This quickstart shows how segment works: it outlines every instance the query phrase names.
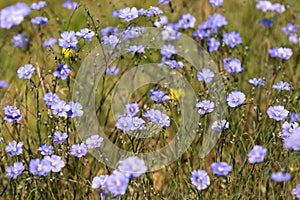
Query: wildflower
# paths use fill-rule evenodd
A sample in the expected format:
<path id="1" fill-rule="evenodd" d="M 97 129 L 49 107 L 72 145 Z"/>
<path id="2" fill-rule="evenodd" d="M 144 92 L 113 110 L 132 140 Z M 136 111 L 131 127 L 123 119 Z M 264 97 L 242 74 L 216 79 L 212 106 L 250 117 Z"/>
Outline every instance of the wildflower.
<path id="1" fill-rule="evenodd" d="M 3 80 L 0 80 L 0 88 L 6 88 L 10 85 L 5 81 Z"/>
<path id="2" fill-rule="evenodd" d="M 5 149 L 5 150 L 9 155 L 11 157 L 13 156 L 22 154 L 22 150 L 23 144 L 22 142 L 18 142 L 18 143 L 14 140 L 8 144 Z"/>
<path id="3" fill-rule="evenodd" d="M 197 72 L 197 76 L 199 81 L 205 81 L 203 82 L 208 83 L 212 81 L 215 75 L 214 76 L 214 72 L 207 68 L 203 68 L 202 71 L 203 72 Z"/>
<path id="4" fill-rule="evenodd" d="M 283 106 L 270 106 L 267 111 L 267 115 L 268 114 L 270 118 L 275 119 L 277 121 L 281 121 L 285 120 L 289 113 L 288 109 L 287 111 Z"/>
<path id="5" fill-rule="evenodd" d="M 42 98 L 44 102 L 45 102 L 47 106 L 51 106 L 55 104 L 59 101 L 60 101 L 60 100 L 59 96 L 55 93 L 54 93 L 48 92 L 50 93 L 46 93 L 43 97 L 44 98 Z"/>
<path id="6" fill-rule="evenodd" d="M 165 5 L 171 2 L 173 0 L 159 0 L 158 4 L 161 5 Z"/>
<path id="7" fill-rule="evenodd" d="M 70 48 L 74 50 L 77 48 L 78 41 L 75 35 L 75 32 L 73 31 L 68 32 L 64 31 L 66 32 L 61 33 L 61 38 L 59 40 L 59 46 L 63 48 Z"/>
<path id="8" fill-rule="evenodd" d="M 145 122 L 144 120 L 138 117 L 133 117 L 132 120 L 132 126 L 131 130 L 143 129 L 143 126 Z"/>
<path id="9" fill-rule="evenodd" d="M 127 177 L 122 173 L 116 170 L 107 178 L 106 183 L 107 189 L 115 196 L 122 195 L 120 194 L 125 194 L 129 182 L 129 178 Z"/>
<path id="10" fill-rule="evenodd" d="M 242 42 L 242 38 L 240 37 L 240 33 L 238 32 L 227 32 L 229 33 L 224 33 L 223 36 L 223 42 L 228 46 L 230 46 L 230 48 L 233 48 L 239 44 L 243 43 Z"/>
<path id="11" fill-rule="evenodd" d="M 293 54 L 292 49 L 283 47 L 273 47 L 273 48 L 268 51 L 268 52 L 271 57 L 280 58 L 286 60 L 290 59 L 290 58 Z"/>
<path id="12" fill-rule="evenodd" d="M 256 5 L 256 9 L 263 11 L 261 12 L 266 12 L 270 10 L 272 6 L 272 3 L 270 1 L 266 0 L 260 0 L 262 1 L 258 1 L 258 3 Z"/>
<path id="13" fill-rule="evenodd" d="M 65 8 L 70 10 L 74 10 L 72 11 L 76 10 L 78 5 L 77 2 L 68 0 L 67 0 L 61 5 Z"/>
<path id="14" fill-rule="evenodd" d="M 202 101 L 197 103 L 196 106 L 198 109 L 199 107 L 198 113 L 202 115 L 204 114 L 211 113 L 214 109 L 215 104 L 209 100 L 204 100 Z"/>
<path id="15" fill-rule="evenodd" d="M 163 56 L 163 60 L 166 59 L 170 58 L 172 55 L 176 54 L 176 49 L 174 45 L 170 44 L 166 45 L 163 45 L 160 51 L 161 55 Z"/>
<path id="16" fill-rule="evenodd" d="M 119 116 L 116 122 L 116 127 L 121 130 L 126 131 L 127 131 L 131 130 L 133 125 L 132 121 L 132 117 L 127 115 L 123 115 Z"/>
<path id="17" fill-rule="evenodd" d="M 242 68 L 240 60 L 235 58 L 225 58 L 227 59 L 223 59 L 223 63 L 225 68 L 227 69 L 229 73 L 241 73 L 243 72 L 243 68 Z"/>
<path id="18" fill-rule="evenodd" d="M 274 11 L 279 13 L 283 13 L 285 10 L 285 6 L 278 3 L 275 3 L 271 6 L 270 11 L 273 11 L 274 13 Z"/>
<path id="19" fill-rule="evenodd" d="M 63 117 L 67 116 L 68 111 L 70 110 L 70 106 L 68 104 L 67 105 L 65 101 L 61 100 L 59 100 L 59 101 L 51 106 L 52 112 L 52 114 L 57 115 L 61 117 Z"/>
<path id="20" fill-rule="evenodd" d="M 210 28 L 211 28 L 213 33 L 218 33 L 222 27 L 226 26 L 228 23 L 228 22 L 224 16 L 218 13 L 215 13 L 215 14 L 208 16 L 208 24 Z M 234 35 L 240 35 L 237 33 L 233 34 L 234 32 L 231 33 Z"/>
<path id="21" fill-rule="evenodd" d="M 270 28 L 270 26 L 274 23 L 273 20 L 269 19 L 264 19 L 262 20 L 261 20 L 259 24 L 260 26 L 264 26 L 268 28 Z"/>
<path id="22" fill-rule="evenodd" d="M 159 28 L 163 26 L 163 25 L 167 25 L 168 21 L 168 17 L 166 16 L 160 16 L 160 18 L 155 20 L 154 25 L 155 27 Z"/>
<path id="23" fill-rule="evenodd" d="M 231 171 L 232 173 L 232 166 L 228 165 L 228 163 L 224 162 L 214 162 L 216 163 L 212 163 L 211 166 L 212 173 L 215 174 L 222 176 L 227 176 Z"/>
<path id="24" fill-rule="evenodd" d="M 284 139 L 284 147 L 291 150 L 300 151 L 300 131 L 296 132 L 290 135 L 289 137 L 285 138 Z"/>
<path id="25" fill-rule="evenodd" d="M 290 123 L 286 121 L 286 123 L 285 121 L 282 125 L 282 132 L 280 134 L 281 137 L 285 139 L 286 138 L 297 132 L 300 132 L 300 128 L 297 122 L 292 122 Z"/>
<path id="26" fill-rule="evenodd" d="M 77 144 L 73 144 L 70 150 L 70 153 L 76 157 L 80 158 L 81 157 L 86 155 L 88 150 L 88 147 L 83 143 L 80 144 L 76 143 Z"/>
<path id="27" fill-rule="evenodd" d="M 106 69 L 106 74 L 109 75 L 117 76 L 119 72 L 119 68 L 115 67 L 117 66 L 113 66 L 109 67 L 109 65 Z"/>
<path id="28" fill-rule="evenodd" d="M 244 102 L 246 98 L 245 94 L 237 90 L 232 91 L 230 94 L 227 95 L 227 101 L 229 106 L 232 107 L 236 107 L 240 105 Z"/>
<path id="29" fill-rule="evenodd" d="M 62 79 L 63 80 L 67 79 L 69 75 L 72 71 L 68 66 L 67 64 L 63 63 L 61 63 L 56 69 L 56 71 L 52 74 L 56 77 L 58 77 Z"/>
<path id="30" fill-rule="evenodd" d="M 13 42 L 15 47 L 19 47 L 23 48 L 27 46 L 29 43 L 29 39 L 23 34 L 16 34 L 18 35 L 14 35 L 12 39 L 12 43 Z"/>
<path id="31" fill-rule="evenodd" d="M 100 176 L 95 176 L 92 181 L 92 187 L 93 189 L 97 189 L 101 187 L 104 191 L 106 188 L 106 184 L 107 178 L 110 176 L 106 175 L 102 175 Z"/>
<path id="32" fill-rule="evenodd" d="M 52 137 L 53 141 L 57 142 L 59 144 L 63 143 L 68 137 L 68 134 L 66 133 L 61 133 L 61 131 L 56 131 Z"/>
<path id="33" fill-rule="evenodd" d="M 290 120 L 292 121 L 296 121 L 295 122 L 299 120 L 300 114 L 299 114 L 292 112 L 290 116 Z"/>
<path id="34" fill-rule="evenodd" d="M 43 159 L 44 160 L 41 160 L 37 158 L 38 159 L 34 159 L 30 161 L 29 166 L 29 170 L 32 174 L 42 176 L 47 176 L 48 174 L 51 170 L 51 164 L 47 161 Z"/>
<path id="35" fill-rule="evenodd" d="M 189 28 L 193 28 L 195 24 L 196 21 L 195 16 L 194 18 L 191 14 L 187 13 L 189 14 L 184 14 L 180 16 L 178 23 L 178 27 L 181 28 L 185 29 Z"/>
<path id="36" fill-rule="evenodd" d="M 124 174 L 125 174 L 125 176 L 129 178 L 138 177 L 145 173 L 147 171 L 147 167 L 144 161 L 137 157 L 135 156 L 131 156 L 133 157 L 129 157 L 119 162 L 119 164 L 118 171 L 119 171 Z"/>
<path id="37" fill-rule="evenodd" d="M 32 3 L 30 7 L 32 10 L 39 10 L 45 7 L 46 5 L 47 7 L 47 3 L 44 1 L 40 1 L 36 3 Z"/>
<path id="38" fill-rule="evenodd" d="M 7 173 L 6 175 L 7 177 L 17 179 L 18 175 L 19 177 L 25 169 L 25 167 L 22 162 L 15 162 L 14 164 L 6 167 L 6 173 Z"/>
<path id="39" fill-rule="evenodd" d="M 45 155 L 44 160 L 50 163 L 50 170 L 53 172 L 57 172 L 61 171 L 61 170 L 65 165 L 64 161 L 62 160 L 60 156 L 54 155 L 50 156 L 46 156 Z"/>
<path id="40" fill-rule="evenodd" d="M 40 153 L 44 156 L 48 156 L 53 154 L 54 152 L 54 147 L 50 145 L 50 146 L 46 144 L 42 144 L 38 149 L 39 152 L 40 150 Z"/>
<path id="41" fill-rule="evenodd" d="M 106 27 L 101 29 L 101 33 L 103 36 L 116 35 L 118 34 L 119 29 L 116 27 L 112 26 L 108 26 Z"/>
<path id="42" fill-rule="evenodd" d="M 220 42 L 214 38 L 209 38 L 207 41 L 208 51 L 211 52 L 218 50 L 219 46 L 220 46 Z"/>
<path id="43" fill-rule="evenodd" d="M 104 137 L 99 137 L 99 135 L 94 135 L 90 136 L 89 138 L 87 138 L 85 143 L 86 143 L 88 149 L 96 148 L 100 147 L 104 139 L 102 138 Z"/>
<path id="44" fill-rule="evenodd" d="M 290 84 L 286 82 L 281 81 L 279 82 L 278 82 L 272 86 L 273 89 L 277 89 L 278 92 L 282 91 L 280 90 L 290 91 Z"/>
<path id="45" fill-rule="evenodd" d="M 180 61 L 177 62 L 176 60 L 168 60 L 158 65 L 159 66 L 163 65 L 161 64 L 166 64 L 167 65 L 172 69 L 179 68 L 183 68 L 184 66 L 184 64 Z"/>
<path id="46" fill-rule="evenodd" d="M 146 10 L 140 9 L 139 11 L 139 15 L 141 15 L 151 17 L 156 16 L 164 13 L 163 12 L 160 8 L 159 8 L 155 6 L 150 6 L 150 8 Z"/>
<path id="47" fill-rule="evenodd" d="M 133 45 L 131 46 L 130 46 L 128 50 L 131 54 L 135 55 L 136 54 L 144 54 L 145 52 L 145 50 L 143 46 L 141 45 Z"/>
<path id="48" fill-rule="evenodd" d="M 263 162 L 264 159 L 267 153 L 267 149 L 262 147 L 263 146 L 257 145 L 255 145 L 252 150 L 248 153 L 248 162 L 252 164 L 255 163 Z"/>
<path id="49" fill-rule="evenodd" d="M 270 176 L 271 179 L 276 182 L 280 182 L 289 181 L 291 178 L 291 174 L 283 172 L 279 172 L 275 173 L 272 173 Z"/>
<path id="50" fill-rule="evenodd" d="M 214 7 L 222 6 L 223 2 L 223 0 L 209 0 L 209 2 L 213 8 Z"/>
<path id="51" fill-rule="evenodd" d="M 145 28 L 144 27 L 134 26 L 129 26 L 129 27 L 124 30 L 123 29 L 122 35 L 123 39 L 127 40 L 129 39 L 138 38 L 145 30 Z"/>
<path id="52" fill-rule="evenodd" d="M 177 31 L 175 27 L 169 24 L 161 31 L 162 40 L 166 41 L 175 40 L 179 39 L 181 35 L 181 33 Z"/>
<path id="53" fill-rule="evenodd" d="M 127 115 L 131 116 L 135 116 L 140 110 L 138 106 L 137 102 L 133 102 L 125 105 Z"/>
<path id="54" fill-rule="evenodd" d="M 287 27 L 283 27 L 282 30 L 286 35 L 290 35 L 292 33 L 298 32 L 297 31 L 299 25 L 291 23 L 289 23 L 285 26 Z"/>
<path id="55" fill-rule="evenodd" d="M 132 8 L 127 7 L 125 8 L 124 8 L 120 10 L 119 9 L 118 18 L 124 19 L 127 23 L 128 22 L 138 17 L 138 11 L 136 7 L 132 7 Z"/>
<path id="56" fill-rule="evenodd" d="M 95 32 L 87 28 L 84 28 L 79 31 L 81 32 L 76 32 L 76 36 L 77 36 L 84 39 L 88 41 L 91 41 L 95 34 Z"/>
<path id="57" fill-rule="evenodd" d="M 288 38 L 289 41 L 294 44 L 298 44 L 300 40 L 300 39 L 297 34 L 290 34 Z"/>
<path id="58" fill-rule="evenodd" d="M 196 186 L 198 190 L 203 190 L 207 188 L 210 184 L 210 179 L 206 171 L 200 169 L 198 170 L 193 170 L 191 174 L 192 178 L 191 176 L 191 183 L 195 186 Z"/>
<path id="59" fill-rule="evenodd" d="M 31 19 L 31 23 L 35 25 L 46 25 L 48 22 L 48 18 L 40 16 L 38 16 L 36 17 Z"/>
<path id="60" fill-rule="evenodd" d="M 214 121 L 211 128 L 212 128 L 212 130 L 219 132 L 223 130 L 225 130 L 229 128 L 229 123 L 225 120 L 217 120 L 215 121 Z"/>
<path id="61" fill-rule="evenodd" d="M 298 184 L 292 191 L 292 195 L 295 195 L 296 198 L 300 199 L 300 184 Z"/>
<path id="62" fill-rule="evenodd" d="M 8 106 L 8 105 L 4 107 L 3 110 L 5 115 L 4 120 L 7 122 L 19 121 L 23 118 L 22 117 L 20 114 L 20 110 L 13 106 Z"/>
<path id="63" fill-rule="evenodd" d="M 143 113 L 143 116 L 148 120 L 160 126 L 160 127 L 169 126 L 170 126 L 170 121 L 169 117 L 165 114 L 164 114 L 158 110 L 151 109 L 149 110 L 148 111 Z"/>
<path id="64" fill-rule="evenodd" d="M 22 66 L 17 70 L 18 76 L 19 79 L 23 78 L 24 79 L 30 79 L 32 76 L 35 70 L 35 68 L 30 64 L 25 64 L 24 67 Z"/>
<path id="65" fill-rule="evenodd" d="M 51 47 L 58 41 L 54 38 L 49 38 L 49 39 L 44 41 L 43 43 L 43 47 L 46 48 L 47 47 Z"/>
<path id="66" fill-rule="evenodd" d="M 68 112 L 67 112 L 69 117 L 73 118 L 76 117 L 81 116 L 83 115 L 82 106 L 80 103 L 76 102 L 77 103 L 71 102 L 68 103 L 68 104 L 70 108 Z"/>
<path id="67" fill-rule="evenodd" d="M 163 103 L 161 102 L 168 100 L 169 98 L 164 92 L 158 89 L 151 89 L 150 92 L 150 96 L 151 100 L 155 101 L 159 103 Z"/>
<path id="68" fill-rule="evenodd" d="M 9 29 L 22 23 L 25 17 L 30 14 L 31 11 L 27 4 L 22 2 L 19 2 L 15 4 L 4 8 L 1 10 L 0 11 L 0 27 L 2 28 Z"/>
<path id="69" fill-rule="evenodd" d="M 250 84 L 254 85 L 255 86 L 259 86 L 259 85 L 263 86 L 264 85 L 264 81 L 260 78 L 256 79 L 258 78 L 251 78 L 253 79 L 249 79 L 248 82 Z"/>

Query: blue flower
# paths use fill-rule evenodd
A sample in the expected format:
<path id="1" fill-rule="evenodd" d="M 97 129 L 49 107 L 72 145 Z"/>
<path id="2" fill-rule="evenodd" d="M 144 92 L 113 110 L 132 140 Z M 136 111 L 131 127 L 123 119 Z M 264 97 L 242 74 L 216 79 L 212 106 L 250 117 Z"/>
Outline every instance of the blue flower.
<path id="1" fill-rule="evenodd" d="M 286 35 L 291 35 L 289 34 L 293 33 L 297 32 L 297 30 L 299 26 L 298 24 L 289 23 L 285 26 L 287 27 L 283 27 L 282 30 Z"/>
<path id="2" fill-rule="evenodd" d="M 145 121 L 142 119 L 138 117 L 133 117 L 132 120 L 132 126 L 131 130 L 143 129 L 144 128 L 143 124 L 144 126 Z"/>
<path id="3" fill-rule="evenodd" d="M 213 30 L 214 33 L 218 33 L 222 27 L 226 26 L 228 23 L 228 22 L 224 16 L 218 13 L 208 16 L 208 23 L 209 27 Z"/>
<path id="4" fill-rule="evenodd" d="M 286 82 L 280 81 L 278 82 L 272 86 L 273 89 L 277 89 L 278 92 L 282 91 L 280 90 L 290 91 L 290 84 Z"/>
<path id="5" fill-rule="evenodd" d="M 300 199 L 300 184 L 298 184 L 292 191 L 292 195 L 295 195 L 296 198 Z"/>
<path id="6" fill-rule="evenodd" d="M 171 2 L 173 0 L 159 0 L 158 3 L 160 5 L 165 5 Z"/>
<path id="7" fill-rule="evenodd" d="M 151 109 L 149 110 L 148 111 L 143 113 L 143 116 L 149 120 L 149 121 L 154 123 L 160 126 L 160 127 L 169 126 L 170 126 L 170 121 L 169 116 L 166 116 L 168 115 L 162 113 L 162 112 L 158 110 Z"/>
<path id="8" fill-rule="evenodd" d="M 47 106 L 51 106 L 55 104 L 59 101 L 60 101 L 60 100 L 59 96 L 55 93 L 54 93 L 48 92 L 50 93 L 46 93 L 43 97 L 44 98 L 42 98 L 44 102 L 45 102 Z"/>
<path id="9" fill-rule="evenodd" d="M 134 26 L 129 26 L 129 27 L 122 31 L 122 38 L 126 40 L 130 39 L 137 38 L 145 31 L 145 28 L 144 27 Z"/>
<path id="10" fill-rule="evenodd" d="M 53 172 L 60 172 L 61 170 L 65 165 L 64 161 L 62 160 L 60 156 L 54 155 L 50 156 L 46 156 L 45 155 L 44 160 L 50 163 L 50 170 Z"/>
<path id="11" fill-rule="evenodd" d="M 159 65 L 159 66 L 163 64 L 163 63 L 167 65 L 172 69 L 179 68 L 183 68 L 184 66 L 184 64 L 180 61 L 172 60 L 168 60 L 160 64 Z"/>
<path id="12" fill-rule="evenodd" d="M 291 150 L 300 151 L 300 131 L 298 132 L 296 132 L 290 135 L 289 137 L 285 138 L 284 139 L 284 147 Z"/>
<path id="13" fill-rule="evenodd" d="M 155 6 L 150 6 L 150 8 L 146 10 L 142 9 L 141 9 L 138 11 L 140 16 L 141 15 L 142 15 L 150 17 L 156 16 L 164 13 L 163 12 L 160 8 L 159 8 Z"/>
<path id="14" fill-rule="evenodd" d="M 100 147 L 104 139 L 102 138 L 104 137 L 99 137 L 99 135 L 94 135 L 90 136 L 90 137 L 86 139 L 85 143 L 86 143 L 88 149 L 96 148 Z"/>
<path id="15" fill-rule="evenodd" d="M 39 152 L 40 150 L 40 153 L 44 156 L 52 155 L 54 152 L 54 147 L 50 145 L 50 146 L 46 144 L 42 144 L 38 149 Z"/>
<path id="16" fill-rule="evenodd" d="M 254 85 L 255 86 L 259 86 L 259 85 L 263 86 L 264 85 L 264 81 L 260 78 L 256 79 L 258 78 L 251 78 L 253 79 L 249 79 L 248 82 L 250 84 Z"/>
<path id="17" fill-rule="evenodd" d="M 240 105 L 244 102 L 246 98 L 245 94 L 237 90 L 232 91 L 230 94 L 227 95 L 227 101 L 229 106 L 232 107 L 236 107 Z"/>
<path id="18" fill-rule="evenodd" d="M 17 70 L 18 76 L 19 79 L 23 78 L 24 79 L 30 79 L 32 76 L 35 70 L 35 68 L 30 64 L 25 64 L 24 67 L 22 66 Z"/>
<path id="19" fill-rule="evenodd" d="M 171 44 L 167 44 L 169 45 L 163 45 L 160 51 L 161 55 L 163 56 L 163 60 L 168 59 L 177 52 L 175 46 Z"/>
<path id="20" fill-rule="evenodd" d="M 169 24 L 165 27 L 164 28 L 161 33 L 162 39 L 162 40 L 166 41 L 175 40 L 179 39 L 181 35 L 181 33 L 177 31 L 177 27 L 175 27 L 171 24 Z"/>
<path id="21" fill-rule="evenodd" d="M 229 73 L 241 73 L 243 72 L 243 68 L 242 68 L 240 60 L 235 58 L 225 58 L 224 60 L 223 58 L 223 63 L 225 68 L 227 69 Z"/>
<path id="22" fill-rule="evenodd" d="M 99 176 L 95 176 L 92 181 L 92 187 L 93 189 L 97 189 L 101 187 L 102 190 L 105 190 L 106 188 L 106 186 L 107 178 L 110 176 L 106 175 L 103 175 Z"/>
<path id="23" fill-rule="evenodd" d="M 102 36 L 116 35 L 115 36 L 118 34 L 119 29 L 116 27 L 112 26 L 108 26 L 106 27 L 101 29 L 101 32 Z"/>
<path id="24" fill-rule="evenodd" d="M 67 79 L 69 75 L 72 71 L 68 66 L 67 64 L 63 63 L 61 63 L 53 74 L 56 77 L 58 77 L 62 79 L 63 80 Z"/>
<path id="25" fill-rule="evenodd" d="M 109 65 L 106 69 L 106 74 L 109 75 L 117 76 L 119 72 L 119 68 L 115 67 L 117 66 L 113 66 L 109 67 Z"/>
<path id="26" fill-rule="evenodd" d="M 22 150 L 23 144 L 22 142 L 18 142 L 18 143 L 14 140 L 8 144 L 5 149 L 5 150 L 9 155 L 11 157 L 13 156 L 22 154 Z"/>
<path id="27" fill-rule="evenodd" d="M 53 141 L 57 142 L 59 144 L 63 143 L 68 137 L 68 134 L 66 133 L 61 133 L 61 131 L 56 131 L 52 137 Z"/>
<path id="28" fill-rule="evenodd" d="M 212 81 L 215 75 L 214 76 L 214 72 L 207 68 L 203 68 L 202 71 L 203 72 L 197 72 L 197 76 L 199 81 L 205 81 L 203 82 L 208 83 Z"/>
<path id="29" fill-rule="evenodd" d="M 124 174 L 125 174 L 125 176 L 129 178 L 138 177 L 145 173 L 147 171 L 147 167 L 144 161 L 136 156 L 132 156 L 120 161 L 119 164 L 118 171 L 119 171 Z"/>
<path id="30" fill-rule="evenodd" d="M 32 3 L 30 7 L 32 10 L 39 10 L 48 5 L 47 4 L 45 1 L 40 1 L 37 3 Z"/>
<path id="31" fill-rule="evenodd" d="M 207 41 L 208 51 L 211 52 L 218 50 L 219 46 L 220 46 L 220 42 L 214 38 L 209 38 Z"/>
<path id="32" fill-rule="evenodd" d="M 286 121 L 286 123 L 285 121 L 282 125 L 282 133 L 281 131 L 279 135 L 283 138 L 285 139 L 286 138 L 297 132 L 300 132 L 300 128 L 297 122 L 292 122 L 290 123 Z"/>
<path id="33" fill-rule="evenodd" d="M 138 106 L 137 102 L 131 102 L 133 103 L 129 103 L 125 105 L 127 115 L 131 116 L 135 116 L 140 110 Z"/>
<path id="34" fill-rule="evenodd" d="M 195 186 L 196 186 L 198 190 L 203 190 L 207 188 L 210 184 L 210 179 L 206 171 L 204 170 L 198 169 L 200 170 L 193 170 L 191 174 L 192 178 L 191 176 L 191 183 Z"/>
<path id="35" fill-rule="evenodd" d="M 228 165 L 228 163 L 224 162 L 214 162 L 216 163 L 212 163 L 211 166 L 212 173 L 215 174 L 222 176 L 227 176 L 231 171 L 232 173 L 232 166 Z"/>
<path id="36" fill-rule="evenodd" d="M 188 13 L 189 14 L 184 14 L 180 16 L 178 23 L 178 28 L 184 28 L 182 29 L 193 28 L 194 26 L 196 21 L 195 17 Z"/>
<path id="37" fill-rule="evenodd" d="M 27 46 L 29 43 L 29 41 L 27 37 L 23 34 L 16 34 L 18 35 L 14 35 L 12 39 L 12 43 L 13 42 L 15 47 L 19 47 L 23 48 Z"/>
<path id="38" fill-rule="evenodd" d="M 204 100 L 202 101 L 197 103 L 196 106 L 198 109 L 199 107 L 198 113 L 202 115 L 207 113 L 211 113 L 214 109 L 215 104 L 209 100 Z"/>
<path id="39" fill-rule="evenodd" d="M 125 194 L 129 182 L 129 178 L 127 177 L 122 173 L 116 170 L 107 178 L 106 183 L 107 189 L 115 196 L 121 195 Z"/>
<path id="40" fill-rule="evenodd" d="M 291 174 L 284 172 L 279 172 L 275 173 L 272 173 L 270 176 L 271 179 L 276 182 L 280 182 L 289 181 L 291 178 Z"/>
<path id="41" fill-rule="evenodd" d="M 211 129 L 218 132 L 222 132 L 220 131 L 225 130 L 229 128 L 229 122 L 228 122 L 225 120 L 217 120 L 215 121 L 214 121 L 211 128 L 213 128 Z"/>
<path id="42" fill-rule="evenodd" d="M 256 5 L 256 9 L 263 11 L 261 12 L 266 12 L 270 10 L 271 10 L 272 4 L 270 1 L 266 0 L 260 0 Z"/>
<path id="43" fill-rule="evenodd" d="M 52 47 L 55 43 L 56 45 L 57 39 L 53 38 L 49 38 L 49 39 L 44 41 L 43 43 L 43 47 L 45 48 L 48 47 Z"/>
<path id="44" fill-rule="evenodd" d="M 74 50 L 77 48 L 78 41 L 75 35 L 75 32 L 73 31 L 68 32 L 64 31 L 66 32 L 61 33 L 61 38 L 59 39 L 59 43 L 58 43 L 60 47 L 65 48 L 70 48 Z"/>
<path id="45" fill-rule="evenodd" d="M 159 103 L 163 103 L 161 102 L 168 100 L 169 98 L 164 92 L 158 89 L 151 89 L 150 92 L 150 96 L 151 100 L 155 101 Z"/>
<path id="46" fill-rule="evenodd" d="M 285 10 L 285 6 L 280 4 L 281 3 L 275 3 L 271 6 L 270 11 L 275 11 L 279 13 L 283 13 Z"/>
<path id="47" fill-rule="evenodd" d="M 86 155 L 88 150 L 88 147 L 83 143 L 80 144 L 76 143 L 77 144 L 73 144 L 70 150 L 70 153 L 76 157 L 80 158 L 81 157 Z"/>
<path id="48" fill-rule="evenodd" d="M 286 60 L 290 59 L 290 58 L 293 54 L 292 49 L 283 47 L 273 47 L 273 48 L 268 51 L 268 52 L 271 57 L 280 58 Z"/>
<path id="49" fill-rule="evenodd" d="M 51 106 L 52 112 L 52 114 L 57 115 L 61 117 L 63 117 L 67 116 L 68 111 L 70 110 L 70 106 L 68 104 L 67 105 L 65 101 L 61 100 Z"/>
<path id="50" fill-rule="evenodd" d="M 3 80 L 0 80 L 0 88 L 6 88 L 10 85 L 5 81 Z"/>
<path id="51" fill-rule="evenodd" d="M 287 111 L 283 106 L 270 106 L 267 111 L 268 116 L 273 119 L 275 119 L 277 121 L 282 121 L 286 119 L 289 113 L 288 109 Z"/>
<path id="52" fill-rule="evenodd" d="M 143 45 L 133 45 L 131 46 L 130 46 L 128 50 L 131 54 L 135 55 L 136 54 L 144 54 L 145 53 L 145 49 L 144 49 Z"/>
<path id="53" fill-rule="evenodd" d="M 248 162 L 252 164 L 255 163 L 263 162 L 264 159 L 267 153 L 267 149 L 262 147 L 263 146 L 257 145 L 255 145 L 252 150 L 248 153 Z"/>
<path id="54" fill-rule="evenodd" d="M 81 32 L 76 32 L 76 36 L 77 36 L 84 39 L 88 41 L 91 41 L 95 34 L 95 32 L 87 28 L 84 28 L 79 31 Z"/>
<path id="55" fill-rule="evenodd" d="M 40 16 L 38 16 L 36 17 L 31 19 L 31 23 L 35 25 L 46 25 L 48 22 L 48 18 Z"/>
<path id="56" fill-rule="evenodd" d="M 154 23 L 154 26 L 158 28 L 162 27 L 163 25 L 167 25 L 168 23 L 168 17 L 166 16 L 160 16 L 158 20 L 157 18 Z"/>
<path id="57" fill-rule="evenodd" d="M 133 126 L 132 117 L 128 115 L 122 115 L 120 116 L 119 116 L 116 122 L 116 127 L 121 130 L 126 131 L 127 131 L 131 130 Z"/>
<path id="58" fill-rule="evenodd" d="M 136 7 L 132 7 L 132 8 L 127 7 L 125 8 L 124 8 L 118 11 L 118 16 L 116 17 L 123 19 L 127 22 L 128 22 L 138 17 L 138 11 Z"/>
<path id="59" fill-rule="evenodd" d="M 228 46 L 230 46 L 230 48 L 233 48 L 237 46 L 237 45 L 242 43 L 242 38 L 240 37 L 240 33 L 238 32 L 227 32 L 229 33 L 224 33 L 223 35 L 223 39 L 222 41 Z"/>
<path id="60" fill-rule="evenodd" d="M 289 41 L 294 44 L 298 44 L 300 40 L 300 39 L 297 34 L 290 34 L 288 38 Z"/>
<path id="61" fill-rule="evenodd" d="M 269 19 L 264 19 L 262 20 L 261 20 L 259 24 L 260 26 L 264 26 L 268 28 L 273 24 L 273 20 Z"/>
<path id="62" fill-rule="evenodd" d="M 47 176 L 48 174 L 51 170 L 51 166 L 49 162 L 43 159 L 43 160 L 38 159 L 34 159 L 30 161 L 29 166 L 29 170 L 32 174 L 42 176 Z"/>
<path id="63" fill-rule="evenodd" d="M 27 4 L 22 2 L 20 2 L 13 5 L 6 7 L 1 10 L 0 11 L 0 27 L 2 28 L 9 29 L 13 27 L 14 26 L 18 25 L 23 22 L 24 18 L 28 15 L 29 15 L 31 11 Z"/>
<path id="64" fill-rule="evenodd" d="M 13 165 L 9 166 L 6 167 L 6 173 L 7 173 L 6 175 L 7 177 L 17 179 L 18 175 L 19 177 L 25 169 L 25 167 L 22 162 L 15 162 Z"/>
<path id="65" fill-rule="evenodd" d="M 4 118 L 5 121 L 8 122 L 19 121 L 23 118 L 22 117 L 20 114 L 20 110 L 13 106 L 5 106 L 3 109 L 4 113 L 6 116 Z"/>
<path id="66" fill-rule="evenodd" d="M 69 117 L 74 118 L 74 117 L 78 117 L 83 115 L 82 106 L 80 103 L 76 102 L 77 103 L 71 102 L 68 103 L 68 104 L 70 108 L 68 112 L 67 112 Z"/>
<path id="67" fill-rule="evenodd" d="M 70 10 L 74 10 L 72 11 L 76 10 L 78 5 L 77 2 L 72 1 L 68 0 L 67 0 L 61 5 L 65 8 Z"/>
<path id="68" fill-rule="evenodd" d="M 209 2 L 213 8 L 214 7 L 222 6 L 223 2 L 223 0 L 209 0 Z"/>

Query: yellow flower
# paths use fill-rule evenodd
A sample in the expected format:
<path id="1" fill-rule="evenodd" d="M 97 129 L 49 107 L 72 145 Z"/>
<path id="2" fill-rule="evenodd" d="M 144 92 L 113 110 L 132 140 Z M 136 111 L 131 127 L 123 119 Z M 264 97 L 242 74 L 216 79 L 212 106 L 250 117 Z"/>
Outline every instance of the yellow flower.
<path id="1" fill-rule="evenodd" d="M 67 48 L 62 48 L 62 53 L 65 58 L 68 58 L 74 56 L 75 52 L 73 49 Z"/>
<path id="2" fill-rule="evenodd" d="M 180 89 L 175 89 L 171 88 L 170 91 L 170 98 L 176 100 L 180 99 L 178 98 L 184 96 L 185 94 L 184 90 Z"/>

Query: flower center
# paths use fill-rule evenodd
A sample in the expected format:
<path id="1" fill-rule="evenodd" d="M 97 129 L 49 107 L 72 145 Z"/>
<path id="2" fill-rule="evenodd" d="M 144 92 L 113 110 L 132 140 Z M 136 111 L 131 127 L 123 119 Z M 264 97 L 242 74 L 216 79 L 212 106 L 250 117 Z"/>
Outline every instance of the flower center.
<path id="1" fill-rule="evenodd" d="M 121 182 L 119 181 L 118 180 L 116 184 L 119 188 L 121 186 Z"/>
<path id="2" fill-rule="evenodd" d="M 202 181 L 201 177 L 200 179 L 199 177 L 197 180 L 198 183 L 201 183 Z"/>

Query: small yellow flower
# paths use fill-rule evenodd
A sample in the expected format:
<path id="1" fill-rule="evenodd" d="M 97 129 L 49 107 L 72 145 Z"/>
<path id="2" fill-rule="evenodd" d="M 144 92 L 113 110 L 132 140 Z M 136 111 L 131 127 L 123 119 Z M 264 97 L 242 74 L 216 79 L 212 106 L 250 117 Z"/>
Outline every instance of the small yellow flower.
<path id="1" fill-rule="evenodd" d="M 184 96 L 185 96 L 185 94 L 184 90 L 180 89 L 175 89 L 171 88 L 170 91 L 170 98 L 176 100 L 180 99 L 178 98 Z"/>
<path id="2" fill-rule="evenodd" d="M 62 53 L 65 58 L 67 58 L 71 57 L 75 55 L 75 51 L 73 49 L 67 48 L 62 48 Z"/>

